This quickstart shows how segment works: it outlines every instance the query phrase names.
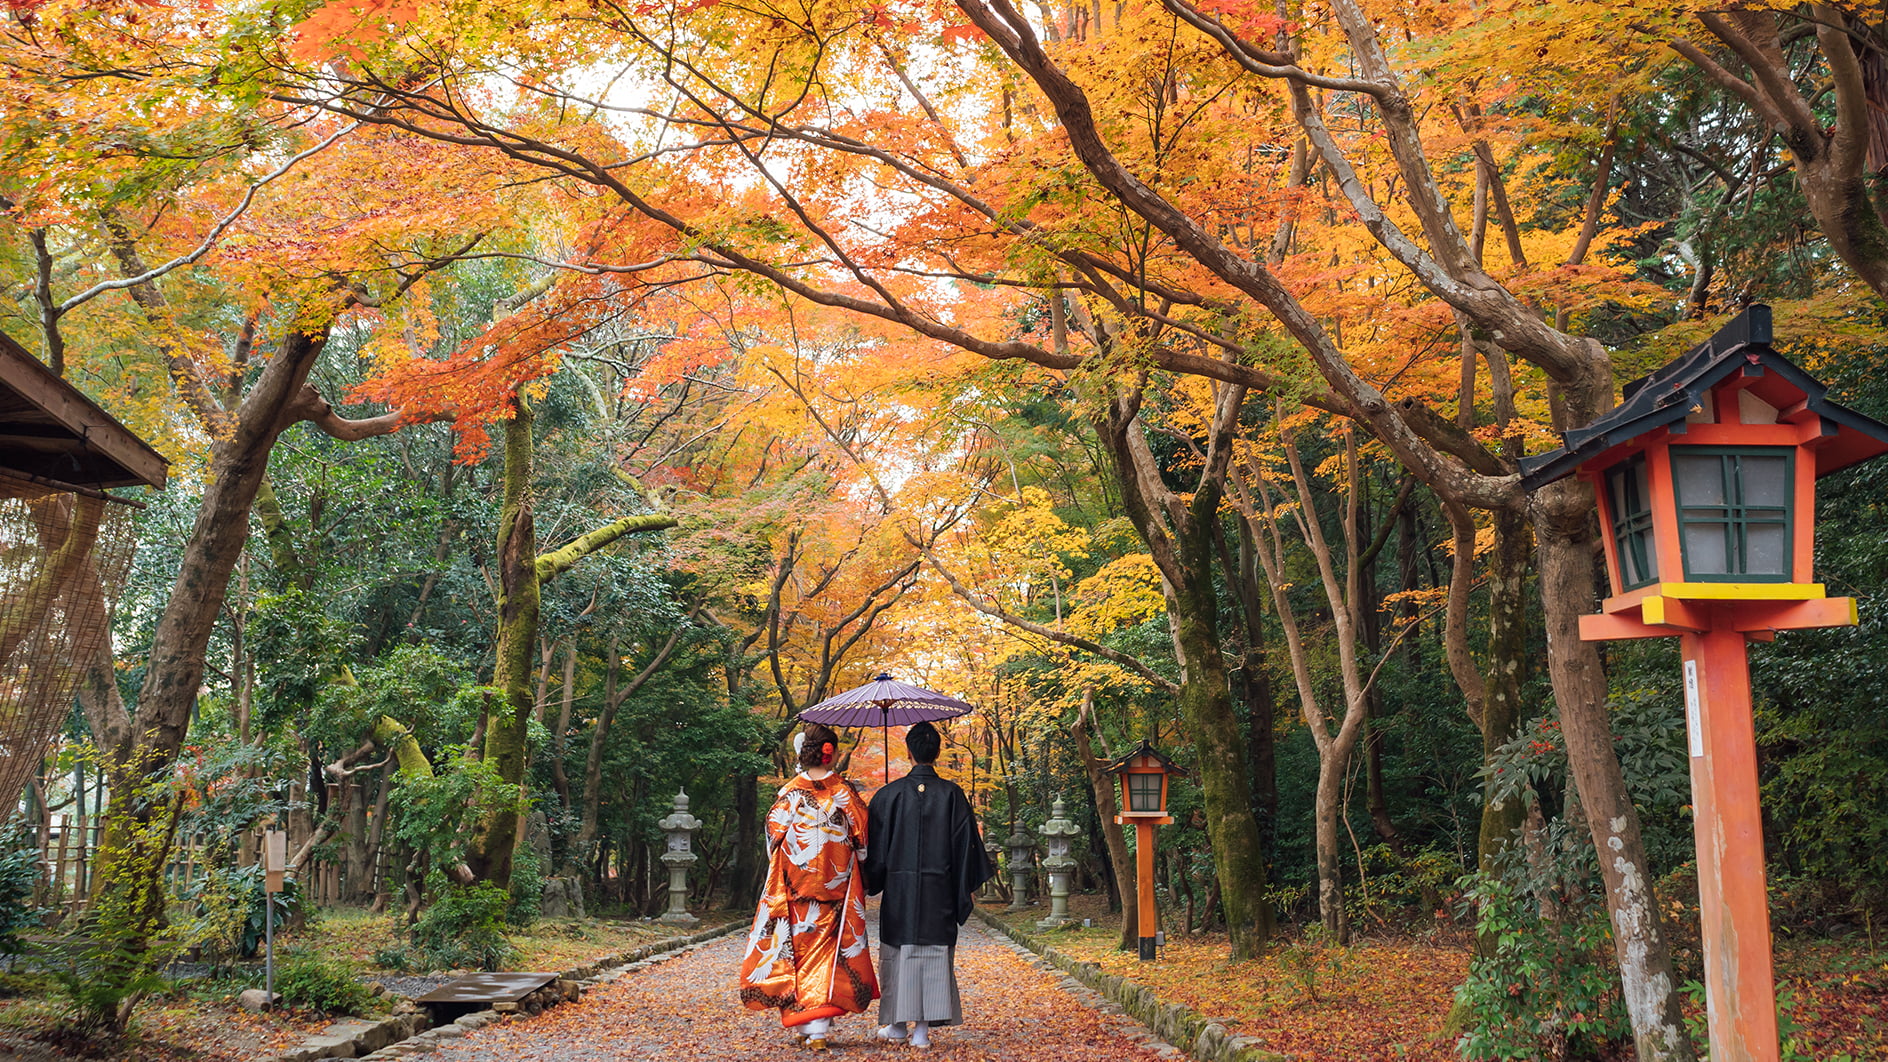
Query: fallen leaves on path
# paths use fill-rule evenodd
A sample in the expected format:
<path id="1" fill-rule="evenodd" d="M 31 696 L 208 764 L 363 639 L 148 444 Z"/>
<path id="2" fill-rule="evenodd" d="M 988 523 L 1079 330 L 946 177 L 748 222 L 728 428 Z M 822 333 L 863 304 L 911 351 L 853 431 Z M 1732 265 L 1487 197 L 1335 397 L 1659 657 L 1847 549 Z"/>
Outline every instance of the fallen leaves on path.
<path id="1" fill-rule="evenodd" d="M 1858 1062 L 1888 1062 L 1888 963 L 1881 955 L 1850 944 L 1825 943 L 1791 948 L 1778 955 L 1780 995 L 1789 1002 L 1787 1017 L 1796 1027 L 1794 1035 L 1801 1056 L 1830 1061 L 1847 1056 Z"/>
<path id="2" fill-rule="evenodd" d="M 738 933 L 637 973 L 533 1019 L 509 1021 L 477 1031 L 441 1050 L 439 1062 L 597 1062 L 636 1059 L 724 1062 L 818 1056 L 795 1051 L 774 1013 L 744 1010 L 738 1003 L 735 984 L 742 938 Z M 1026 1058 L 1035 1062 L 1145 1062 L 1161 1055 L 1119 1032 L 1124 1022 L 1088 1008 L 1060 988 L 1057 977 L 1034 967 L 1013 951 L 972 927 L 960 939 L 957 961 L 966 1025 L 937 1030 L 926 1062 L 991 1062 Z M 901 1046 L 882 1046 L 869 1039 L 874 1027 L 869 1013 L 840 1019 L 831 1038 L 834 1059 L 910 1062 L 921 1056 Z"/>

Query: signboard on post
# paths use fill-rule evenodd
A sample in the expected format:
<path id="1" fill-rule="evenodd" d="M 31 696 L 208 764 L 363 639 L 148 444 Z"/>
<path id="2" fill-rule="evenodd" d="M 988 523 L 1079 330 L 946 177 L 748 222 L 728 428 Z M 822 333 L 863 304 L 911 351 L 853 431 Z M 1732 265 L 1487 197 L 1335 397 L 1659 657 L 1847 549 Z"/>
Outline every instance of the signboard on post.
<path id="1" fill-rule="evenodd" d="M 265 997 L 268 1005 L 274 1006 L 273 917 L 276 901 L 274 895 L 283 891 L 286 868 L 286 832 L 271 828 L 263 832 L 262 860 L 265 878 Z"/>
<path id="2" fill-rule="evenodd" d="M 263 859 L 263 866 L 265 873 L 265 888 L 267 892 L 276 893 L 283 891 L 286 867 L 286 835 L 284 831 L 271 829 L 264 832 Z"/>

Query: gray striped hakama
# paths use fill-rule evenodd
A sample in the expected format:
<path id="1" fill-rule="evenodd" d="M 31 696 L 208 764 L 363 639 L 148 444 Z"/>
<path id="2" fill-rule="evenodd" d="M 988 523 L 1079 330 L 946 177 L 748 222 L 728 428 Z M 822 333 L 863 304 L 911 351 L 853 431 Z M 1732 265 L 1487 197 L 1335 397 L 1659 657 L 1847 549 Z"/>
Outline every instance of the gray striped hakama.
<path id="1" fill-rule="evenodd" d="M 882 1026 L 900 1022 L 924 1021 L 934 1026 L 961 1024 L 962 1013 L 958 987 L 954 973 L 954 945 L 889 945 L 881 944 L 878 971 L 881 995 L 877 1021 Z"/>

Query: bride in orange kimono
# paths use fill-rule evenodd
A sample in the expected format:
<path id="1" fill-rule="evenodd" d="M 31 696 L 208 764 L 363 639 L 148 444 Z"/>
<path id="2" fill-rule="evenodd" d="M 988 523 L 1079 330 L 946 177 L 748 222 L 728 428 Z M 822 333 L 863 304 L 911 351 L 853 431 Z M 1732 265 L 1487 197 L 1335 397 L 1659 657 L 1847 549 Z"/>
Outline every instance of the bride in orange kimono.
<path id="1" fill-rule="evenodd" d="M 867 844 L 867 804 L 850 783 L 830 770 L 838 739 L 828 727 L 810 723 L 803 728 L 799 759 L 804 770 L 782 788 L 765 821 L 770 860 L 767 886 L 759 903 L 740 973 L 740 998 L 746 1007 L 757 1010 L 780 1008 L 783 1025 L 794 1030 L 811 1050 L 825 1050 L 833 1017 L 863 1012 L 880 993 L 869 955 L 860 860 Z"/>

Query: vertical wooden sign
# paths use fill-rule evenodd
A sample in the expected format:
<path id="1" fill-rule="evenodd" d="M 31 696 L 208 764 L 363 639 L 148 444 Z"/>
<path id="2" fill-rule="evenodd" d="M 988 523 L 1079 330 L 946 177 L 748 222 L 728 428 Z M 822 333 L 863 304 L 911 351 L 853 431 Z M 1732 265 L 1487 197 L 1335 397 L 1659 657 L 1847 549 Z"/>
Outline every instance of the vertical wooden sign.
<path id="1" fill-rule="evenodd" d="M 286 832 L 279 830 L 269 830 L 264 832 L 263 861 L 265 876 L 265 888 L 267 892 L 276 893 L 283 891 L 286 866 Z"/>

